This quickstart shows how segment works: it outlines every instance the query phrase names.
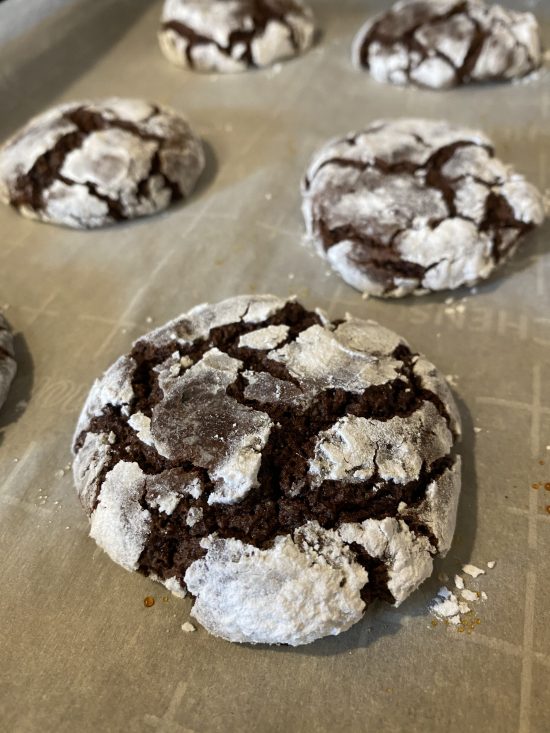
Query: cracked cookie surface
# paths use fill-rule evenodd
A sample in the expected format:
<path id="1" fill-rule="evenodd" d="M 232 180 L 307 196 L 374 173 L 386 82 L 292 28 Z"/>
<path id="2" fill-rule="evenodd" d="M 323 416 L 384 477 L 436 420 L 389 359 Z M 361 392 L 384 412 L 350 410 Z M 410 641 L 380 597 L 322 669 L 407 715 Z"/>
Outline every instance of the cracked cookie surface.
<path id="1" fill-rule="evenodd" d="M 17 369 L 12 332 L 10 327 L 4 316 L 0 313 L 0 408 L 2 407 L 7 397 L 9 390 Z"/>
<path id="2" fill-rule="evenodd" d="M 377 81 L 399 85 L 413 85 L 435 89 L 443 89 L 472 82 L 500 81 L 523 77 L 541 66 L 542 56 L 538 24 L 532 13 L 509 10 L 497 5 L 488 5 L 481 0 L 405 0 L 394 5 L 388 10 L 368 20 L 358 33 L 354 41 L 352 54 L 355 65 L 368 70 Z"/>
<path id="3" fill-rule="evenodd" d="M 276 62 L 302 53 L 312 45 L 315 27 L 312 10 L 299 0 L 166 0 L 163 11 L 159 40 L 164 55 L 174 64 L 204 72 L 216 71 L 229 73 L 270 66 Z"/>
<path id="4" fill-rule="evenodd" d="M 442 121 L 413 119 L 374 122 L 363 130 L 329 142 L 315 155 L 302 183 L 303 209 L 307 232 L 317 251 L 347 283 L 364 292 L 378 296 L 400 297 L 412 293 L 419 294 L 470 285 L 487 278 L 495 268 L 514 253 L 523 235 L 545 219 L 542 195 L 519 174 L 496 158 L 490 139 L 481 132 L 458 127 Z"/>
<path id="5" fill-rule="evenodd" d="M 241 296 L 213 305 L 202 305 L 142 338 L 93 385 L 75 432 L 74 478 L 81 502 L 91 521 L 91 536 L 119 564 L 160 581 L 175 594 L 191 593 L 195 600 L 192 614 L 212 633 L 236 642 L 303 644 L 350 628 L 376 597 L 399 605 L 431 572 L 434 555 L 447 553 L 453 536 L 460 483 L 460 460 L 453 449 L 460 432 L 460 418 L 446 382 L 431 363 L 411 350 L 403 338 L 373 322 L 351 318 L 331 323 L 322 312 L 309 312 L 293 299 L 285 301 L 271 296 Z"/>
<path id="6" fill-rule="evenodd" d="M 84 102 L 60 105 L 34 118 L 0 148 L 0 200 L 12 206 L 26 217 L 76 228 L 94 228 L 158 212 L 190 195 L 204 167 L 204 155 L 202 145 L 182 116 L 168 108 L 133 99 L 112 98 L 96 102 Z"/>

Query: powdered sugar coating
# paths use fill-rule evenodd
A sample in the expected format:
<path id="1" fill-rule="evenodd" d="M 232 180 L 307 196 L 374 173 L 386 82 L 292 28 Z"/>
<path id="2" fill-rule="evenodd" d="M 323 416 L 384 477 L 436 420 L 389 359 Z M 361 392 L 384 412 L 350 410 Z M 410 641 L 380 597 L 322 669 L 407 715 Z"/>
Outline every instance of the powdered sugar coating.
<path id="1" fill-rule="evenodd" d="M 95 102 L 83 102 L 60 105 L 34 118 L 0 148 L 0 199 L 30 218 L 77 228 L 92 228 L 155 213 L 168 207 L 172 202 L 189 196 L 204 167 L 204 155 L 201 143 L 183 117 L 169 108 L 147 103 L 141 100 L 113 98 Z"/>
<path id="2" fill-rule="evenodd" d="M 400 338 L 373 322 L 347 320 L 333 331 L 320 326 L 313 326 L 302 333 L 294 342 L 271 353 L 268 357 L 284 364 L 293 376 L 301 380 L 308 380 L 319 389 L 338 388 L 359 392 L 371 385 L 383 384 L 398 377 L 398 362 L 390 356 L 392 352 L 400 342 Z M 360 323 L 359 335 L 354 327 L 355 323 Z M 380 343 L 386 346 L 380 353 L 378 346 Z M 376 358 L 379 354 L 387 358 L 382 359 Z M 320 359 L 322 353 L 324 358 Z"/>
<path id="3" fill-rule="evenodd" d="M 360 590 L 368 580 L 368 574 L 340 540 L 337 532 L 323 529 L 314 523 L 299 530 L 296 540 L 288 536 L 276 538 L 273 548 L 263 550 L 244 544 L 239 540 L 209 538 L 202 543 L 207 552 L 204 558 L 193 563 L 186 572 L 185 581 L 189 590 L 196 598 L 191 614 L 213 634 L 232 641 L 258 643 L 284 643 L 294 646 L 309 643 L 320 637 L 339 634 L 361 619 L 365 606 L 360 596 Z M 317 549 L 311 543 L 316 534 L 321 538 L 322 546 Z M 332 553 L 327 557 L 324 549 L 332 543 Z"/>
<path id="4" fill-rule="evenodd" d="M 12 382 L 17 370 L 12 331 L 4 316 L 0 313 L 0 408 L 2 407 L 7 397 Z"/>
<path id="5" fill-rule="evenodd" d="M 440 555 L 445 556 L 450 548 L 455 529 L 459 496 L 457 489 L 460 483 L 461 460 L 459 455 L 453 466 L 447 470 L 436 480 L 429 485 L 423 502 L 414 510 L 405 510 L 405 514 L 410 518 L 414 518 L 422 522 L 433 534 L 437 541 Z"/>
<path id="6" fill-rule="evenodd" d="M 141 553 L 149 531 L 150 512 L 141 508 L 139 500 L 144 489 L 146 480 L 145 475 L 136 463 L 119 462 L 105 477 L 97 506 L 91 517 L 90 535 L 107 553 L 112 560 L 129 570 L 136 570 Z M 125 491 L 119 490 L 122 485 Z"/>
<path id="7" fill-rule="evenodd" d="M 231 73 L 243 71 L 249 68 L 263 68 L 285 59 L 302 53 L 312 45 L 315 27 L 312 11 L 300 0 L 166 0 L 164 5 L 159 40 L 162 51 L 168 60 L 177 66 L 191 68 L 197 71 Z"/>
<path id="8" fill-rule="evenodd" d="M 542 57 L 538 23 L 531 13 L 513 11 L 497 5 L 489 5 L 481 0 L 401 0 L 385 11 L 368 20 L 357 34 L 353 44 L 352 57 L 356 66 L 367 69 L 376 81 L 401 85 L 410 84 L 433 89 L 443 89 L 464 83 L 516 79 L 529 74 L 540 66 Z"/>
<path id="9" fill-rule="evenodd" d="M 454 526 L 461 471 L 452 450 L 460 428 L 458 412 L 442 376 L 422 357 L 413 354 L 404 339 L 377 324 L 348 316 L 337 324 L 290 301 L 268 296 L 243 296 L 212 305 L 204 304 L 142 338 L 95 383 L 79 420 L 75 442 L 74 476 L 81 500 L 90 517 L 92 537 L 122 567 L 143 572 L 181 596 L 187 589 L 195 597 L 194 616 L 211 632 L 235 642 L 304 644 L 326 635 L 340 633 L 359 620 L 374 596 L 399 604 L 431 571 L 433 556 L 448 549 Z"/>
<path id="10" fill-rule="evenodd" d="M 372 295 L 394 297 L 469 286 L 488 277 L 498 265 L 514 253 L 522 236 L 543 221 L 545 214 L 542 196 L 534 186 L 495 157 L 491 142 L 483 133 L 432 120 L 400 119 L 374 122 L 366 129 L 329 142 L 315 155 L 302 185 L 303 209 L 307 232 L 316 249 L 350 285 Z"/>
<path id="11" fill-rule="evenodd" d="M 352 415 L 342 418 L 327 431 L 320 434 L 315 449 L 315 457 L 310 462 L 310 471 L 314 476 L 314 483 L 318 485 L 328 480 L 364 481 L 372 477 L 376 471 L 382 480 L 404 484 L 418 479 L 423 466 L 430 467 L 433 461 L 449 452 L 453 443 L 453 437 L 447 426 L 447 422 L 438 412 L 433 403 L 424 401 L 420 409 L 405 418 L 397 417 L 382 422 Z"/>

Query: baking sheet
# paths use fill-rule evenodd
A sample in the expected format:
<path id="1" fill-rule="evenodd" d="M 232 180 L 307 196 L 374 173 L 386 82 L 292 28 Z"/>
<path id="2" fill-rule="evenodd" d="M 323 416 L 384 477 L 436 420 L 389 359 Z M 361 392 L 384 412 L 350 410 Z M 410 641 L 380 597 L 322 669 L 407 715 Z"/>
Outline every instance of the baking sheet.
<path id="1" fill-rule="evenodd" d="M 311 731 L 471 731 L 481 729 L 541 733 L 550 730 L 550 591 L 550 493 L 530 485 L 550 481 L 550 227 L 546 223 L 498 278 L 445 304 L 449 294 L 392 302 L 362 299 L 303 246 L 298 184 L 311 153 L 328 138 L 385 116 L 425 115 L 481 127 L 493 136 L 499 153 L 544 190 L 548 185 L 550 75 L 531 83 L 433 93 L 380 86 L 349 66 L 349 46 L 355 29 L 369 12 L 383 7 L 383 2 L 313 1 L 323 35 L 315 51 L 273 70 L 230 77 L 197 75 L 172 68 L 160 55 L 155 36 L 161 3 L 142 0 L 100 1 L 69 7 L 28 35 L 0 49 L 0 139 L 50 103 L 112 94 L 135 95 L 171 105 L 188 115 L 208 145 L 208 168 L 195 196 L 187 204 L 157 217 L 102 231 L 80 233 L 26 221 L 5 207 L 0 208 L 0 303 L 16 331 L 19 372 L 0 420 L 0 533 L 2 580 L 0 599 L 0 729 L 8 731 L 156 731 L 180 733 Z M 191 601 L 168 598 L 162 587 L 116 566 L 93 544 L 68 471 L 72 430 L 89 385 L 140 334 L 196 304 L 245 292 L 295 293 L 309 306 L 323 306 L 331 316 L 368 316 L 403 334 L 453 379 L 464 422 L 463 487 L 454 547 L 429 581 L 398 610 L 378 605 L 347 633 L 296 649 L 230 645 L 203 632 L 183 633 Z M 472 634 L 432 624 L 426 608 L 441 583 L 437 574 L 454 575 L 466 561 L 483 567 L 492 559 L 498 565 L 468 586 L 487 592 L 487 601 L 475 606 L 480 623 Z M 534 4 L 550 42 L 550 2 Z M 142 603 L 148 594 L 156 599 L 152 609 Z"/>

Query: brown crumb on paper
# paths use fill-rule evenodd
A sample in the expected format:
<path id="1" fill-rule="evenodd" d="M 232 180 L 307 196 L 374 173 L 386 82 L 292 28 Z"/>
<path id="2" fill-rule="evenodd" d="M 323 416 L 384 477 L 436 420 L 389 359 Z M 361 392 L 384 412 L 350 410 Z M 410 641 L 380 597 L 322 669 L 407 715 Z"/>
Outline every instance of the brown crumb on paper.
<path id="1" fill-rule="evenodd" d="M 145 607 L 149 608 L 155 605 L 155 601 L 154 597 L 150 596 L 146 596 L 143 602 Z"/>

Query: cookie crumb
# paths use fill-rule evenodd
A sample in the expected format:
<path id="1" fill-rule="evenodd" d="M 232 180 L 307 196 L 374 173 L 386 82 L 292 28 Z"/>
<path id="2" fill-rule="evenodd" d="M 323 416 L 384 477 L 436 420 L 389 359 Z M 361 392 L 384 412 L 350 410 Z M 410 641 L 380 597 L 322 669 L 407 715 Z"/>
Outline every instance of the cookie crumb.
<path id="1" fill-rule="evenodd" d="M 462 567 L 463 572 L 469 575 L 474 578 L 476 578 L 480 575 L 485 574 L 485 571 L 471 564 L 467 564 Z"/>
<path id="2" fill-rule="evenodd" d="M 150 596 L 146 596 L 143 602 L 145 607 L 149 608 L 155 605 L 155 601 L 154 597 Z"/>
<path id="3" fill-rule="evenodd" d="M 489 561 L 488 563 L 487 561 L 487 566 L 489 569 L 493 569 L 495 567 L 496 563 L 496 561 Z"/>
<path id="4" fill-rule="evenodd" d="M 467 601 L 471 601 L 470 602 L 478 600 L 478 594 L 475 592 L 467 589 L 463 589 L 461 592 L 461 596 Z"/>
<path id="5" fill-rule="evenodd" d="M 455 575 L 454 581 L 455 583 L 455 587 L 460 590 L 464 589 L 465 585 L 464 586 L 464 581 L 462 577 L 458 575 Z"/>
<path id="6" fill-rule="evenodd" d="M 186 633 L 190 633 L 195 631 L 196 630 L 194 626 L 189 622 L 185 622 L 181 627 L 182 631 Z"/>

